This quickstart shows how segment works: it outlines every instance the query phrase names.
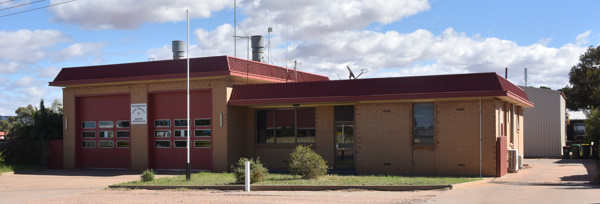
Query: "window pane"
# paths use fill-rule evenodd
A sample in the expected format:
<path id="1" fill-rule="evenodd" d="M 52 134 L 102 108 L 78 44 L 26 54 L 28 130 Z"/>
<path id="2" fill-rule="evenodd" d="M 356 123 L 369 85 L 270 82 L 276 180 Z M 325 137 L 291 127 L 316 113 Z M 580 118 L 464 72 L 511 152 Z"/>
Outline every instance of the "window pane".
<path id="1" fill-rule="evenodd" d="M 82 141 L 82 147 L 87 148 L 95 148 L 96 146 L 96 141 Z"/>
<path id="2" fill-rule="evenodd" d="M 117 141 L 117 147 L 120 148 L 129 148 L 130 146 L 130 141 Z"/>
<path id="3" fill-rule="evenodd" d="M 274 111 L 270 110 L 258 110 L 256 113 L 256 125 L 257 123 L 256 132 L 257 138 L 256 142 L 259 143 L 274 143 L 274 117 L 273 115 Z"/>
<path id="4" fill-rule="evenodd" d="M 298 109 L 296 110 L 297 120 L 297 142 L 300 143 L 314 143 L 315 141 L 315 109 Z"/>
<path id="5" fill-rule="evenodd" d="M 211 130 L 209 129 L 196 129 L 194 134 L 196 138 L 197 137 L 210 137 L 211 135 Z"/>
<path id="6" fill-rule="evenodd" d="M 207 118 L 203 118 L 205 119 L 195 119 L 194 122 L 194 126 L 210 126 L 211 124 L 211 119 Z"/>
<path id="7" fill-rule="evenodd" d="M 288 144 L 291 143 L 295 143 L 295 126 L 294 128 L 295 120 L 295 112 L 294 108 L 289 110 L 276 110 L 276 143 L 284 143 Z"/>
<path id="8" fill-rule="evenodd" d="M 174 141 L 174 146 L 177 148 L 186 148 L 187 146 L 187 141 Z"/>
<path id="9" fill-rule="evenodd" d="M 114 144 L 114 142 L 109 140 L 107 141 L 99 141 L 98 144 L 100 148 L 112 148 Z"/>
<path id="10" fill-rule="evenodd" d="M 87 129 L 91 129 L 96 127 L 96 125 L 95 121 L 86 121 L 82 122 L 82 128 Z"/>
<path id="11" fill-rule="evenodd" d="M 160 148 L 169 148 L 171 144 L 171 141 L 155 141 L 155 147 Z"/>
<path id="12" fill-rule="evenodd" d="M 211 141 L 203 140 L 198 140 L 194 141 L 194 147 L 199 148 L 210 148 L 211 146 Z"/>
<path id="13" fill-rule="evenodd" d="M 126 138 L 130 137 L 130 132 L 128 131 L 117 131 L 117 138 Z"/>
<path id="14" fill-rule="evenodd" d="M 434 144 L 433 135 L 434 137 L 433 103 L 414 103 L 413 106 L 413 142 L 416 144 Z"/>
<path id="15" fill-rule="evenodd" d="M 86 131 L 82 132 L 82 137 L 85 138 L 95 138 L 96 136 L 95 132 L 91 131 Z"/>
<path id="16" fill-rule="evenodd" d="M 175 120 L 174 121 L 174 126 L 177 127 L 187 127 L 187 120 L 185 119 L 177 119 Z"/>
<path id="17" fill-rule="evenodd" d="M 155 127 L 170 127 L 171 125 L 171 121 L 169 120 L 155 120 Z"/>
<path id="18" fill-rule="evenodd" d="M 99 121 L 98 124 L 99 128 L 113 128 L 113 121 Z"/>
<path id="19" fill-rule="evenodd" d="M 175 130 L 175 137 L 187 137 L 188 133 L 187 135 L 187 130 Z"/>
<path id="20" fill-rule="evenodd" d="M 110 138 L 114 137 L 113 131 L 99 131 L 98 133 L 98 137 L 101 138 Z"/>
<path id="21" fill-rule="evenodd" d="M 116 124 L 117 124 L 117 128 L 126 128 L 130 127 L 130 122 L 128 121 L 117 121 Z"/>
<path id="22" fill-rule="evenodd" d="M 156 130 L 155 133 L 155 137 L 170 137 L 171 135 L 171 134 L 170 130 Z"/>

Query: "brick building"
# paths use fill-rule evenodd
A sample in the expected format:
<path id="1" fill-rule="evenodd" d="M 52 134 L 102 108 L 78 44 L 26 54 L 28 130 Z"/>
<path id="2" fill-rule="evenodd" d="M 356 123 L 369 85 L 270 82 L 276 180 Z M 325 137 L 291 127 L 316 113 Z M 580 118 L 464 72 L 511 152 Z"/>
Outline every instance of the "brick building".
<path id="1" fill-rule="evenodd" d="M 327 77 L 288 69 L 258 62 L 225 56 L 190 59 L 191 119 L 191 169 L 225 172 L 241 157 L 260 157 L 269 169 L 283 169 L 289 155 L 298 144 L 311 145 L 334 169 L 371 173 L 419 174 L 430 175 L 467 175 L 502 176 L 506 171 L 506 149 L 517 149 L 523 153 L 523 108 L 533 107 L 524 91 L 495 73 L 487 73 L 330 81 Z M 184 169 L 186 162 L 186 61 L 182 59 L 86 67 L 64 68 L 50 85 L 63 87 L 64 115 L 64 168 L 103 168 L 141 170 L 148 168 L 163 169 Z"/>

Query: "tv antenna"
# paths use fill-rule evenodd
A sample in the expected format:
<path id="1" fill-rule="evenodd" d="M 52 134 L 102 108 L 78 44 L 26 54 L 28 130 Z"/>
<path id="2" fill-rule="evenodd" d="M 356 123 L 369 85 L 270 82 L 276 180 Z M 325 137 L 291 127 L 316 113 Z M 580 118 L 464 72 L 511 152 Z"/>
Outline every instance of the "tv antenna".
<path id="1" fill-rule="evenodd" d="M 355 76 L 353 72 L 348 65 L 347 68 L 349 72 L 349 79 L 357 79 L 364 73 L 368 73 L 368 69 L 361 69 L 361 73 L 357 76 Z"/>
<path id="2" fill-rule="evenodd" d="M 302 65 L 302 63 L 301 63 L 296 60 L 288 60 L 275 58 L 275 59 L 272 60 L 285 62 L 285 67 L 288 68 L 288 64 L 293 64 L 294 70 L 294 81 L 297 81 L 297 70 L 300 65 Z M 289 69 L 287 69 L 286 72 L 287 77 L 289 80 L 290 76 Z"/>

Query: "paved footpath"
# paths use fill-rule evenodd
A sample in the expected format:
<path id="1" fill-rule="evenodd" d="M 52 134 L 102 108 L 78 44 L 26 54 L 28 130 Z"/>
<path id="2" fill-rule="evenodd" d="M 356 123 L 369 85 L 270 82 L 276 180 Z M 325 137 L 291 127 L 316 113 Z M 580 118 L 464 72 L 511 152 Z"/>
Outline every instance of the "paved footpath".
<path id="1" fill-rule="evenodd" d="M 595 160 L 582 160 L 540 159 L 525 159 L 524 163 L 529 164 L 532 168 L 527 168 L 515 174 L 508 174 L 500 178 L 494 179 L 490 182 L 462 189 L 446 191 L 427 202 L 430 203 L 528 203 L 600 203 L 600 186 L 590 184 L 594 179 L 598 172 L 596 167 Z"/>

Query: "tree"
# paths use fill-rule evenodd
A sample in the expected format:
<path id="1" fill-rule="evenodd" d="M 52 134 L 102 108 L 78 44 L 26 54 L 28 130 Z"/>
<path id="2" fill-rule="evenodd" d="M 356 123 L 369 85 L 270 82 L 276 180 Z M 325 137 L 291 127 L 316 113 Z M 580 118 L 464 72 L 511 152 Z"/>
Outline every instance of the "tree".
<path id="1" fill-rule="evenodd" d="M 568 85 L 562 89 L 568 99 L 567 102 L 567 108 L 574 111 L 581 110 L 589 110 L 593 107 L 600 108 L 600 46 L 595 48 L 590 46 L 586 52 L 579 57 L 579 63 L 571 68 L 569 75 L 569 79 L 570 85 Z"/>
<path id="2" fill-rule="evenodd" d="M 6 141 L 0 149 L 4 161 L 9 164 L 43 164 L 46 160 L 48 152 L 47 140 L 62 139 L 62 109 L 59 102 L 55 102 L 52 108 L 46 108 L 43 100 L 40 101 L 39 109 L 31 105 L 19 108 L 14 112 L 16 113 L 15 122 L 6 135 Z"/>
<path id="3" fill-rule="evenodd" d="M 550 87 L 542 86 L 538 87 L 541 89 L 545 89 L 552 90 Z"/>

